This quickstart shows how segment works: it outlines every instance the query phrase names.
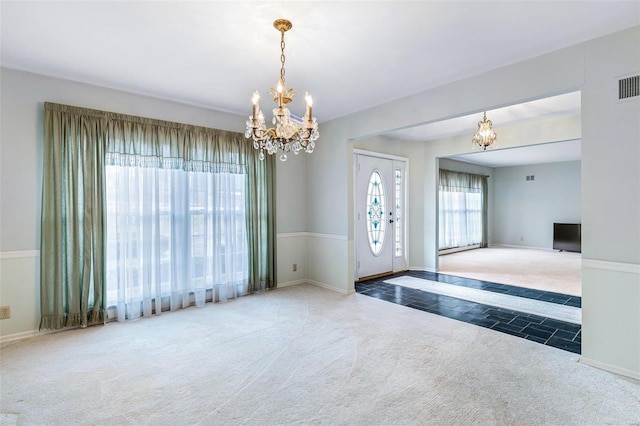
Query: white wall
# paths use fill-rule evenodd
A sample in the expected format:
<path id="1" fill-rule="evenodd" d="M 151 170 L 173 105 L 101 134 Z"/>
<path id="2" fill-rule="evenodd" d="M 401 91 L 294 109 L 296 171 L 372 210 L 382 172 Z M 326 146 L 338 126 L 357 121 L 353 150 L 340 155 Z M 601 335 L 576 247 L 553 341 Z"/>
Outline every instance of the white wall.
<path id="1" fill-rule="evenodd" d="M 640 129 L 637 118 L 640 114 L 639 100 L 622 103 L 615 102 L 615 77 L 640 71 L 640 26 L 631 29 L 407 97 L 320 125 L 321 140 L 314 154 L 308 158 L 309 214 L 308 230 L 346 236 L 348 244 L 331 244 L 325 248 L 333 257 L 318 255 L 320 264 L 331 265 L 332 273 L 309 271 L 310 278 L 325 282 L 346 292 L 353 289 L 353 183 L 352 168 L 354 140 L 413 125 L 430 122 L 578 90 L 582 90 L 582 123 L 578 132 L 572 132 L 566 137 L 549 139 L 547 133 L 534 131 L 527 135 L 528 140 L 500 138 L 500 147 L 506 148 L 536 143 L 582 138 L 583 308 L 583 361 L 630 376 L 640 378 L 640 198 Z M 435 268 L 437 256 L 435 193 L 436 183 L 436 159 L 470 151 L 468 140 L 455 140 L 426 142 L 424 152 L 424 175 L 421 183 L 424 187 L 424 263 L 427 268 Z M 322 217 L 322 206 L 331 205 L 336 217 Z M 607 332 L 600 324 L 627 332 L 626 337 Z M 607 295 L 606 305 L 597 299 L 604 291 Z"/>
<path id="2" fill-rule="evenodd" d="M 279 287 L 297 284 L 305 281 L 307 277 L 307 217 L 306 158 L 308 154 L 303 154 L 296 155 L 290 154 L 286 162 L 277 161 L 276 174 L 276 185 L 277 191 L 276 198 L 276 231 L 278 235 L 277 242 L 277 279 Z M 292 271 L 295 263 L 297 271 Z"/>
<path id="3" fill-rule="evenodd" d="M 491 218 L 493 225 L 493 244 L 530 247 L 535 248 L 551 249 L 553 242 L 553 223 L 581 223 L 581 161 L 572 161 L 512 167 L 503 167 L 494 169 L 494 195 L 492 199 L 493 211 Z M 534 180 L 528 182 L 525 177 L 534 175 Z"/>
<path id="4" fill-rule="evenodd" d="M 233 131 L 244 132 L 245 117 L 109 89 L 0 68 L 1 117 L 0 150 L 0 305 L 11 305 L 11 319 L 0 321 L 0 337 L 30 335 L 37 329 L 40 318 L 39 295 L 39 249 L 44 110 L 43 103 L 47 101 Z M 285 163 L 278 162 L 276 174 L 277 220 L 277 232 L 286 238 L 278 238 L 278 282 L 299 280 L 306 277 L 306 203 L 306 186 L 305 155 L 293 156 Z M 298 263 L 298 272 L 291 272 L 291 263 Z"/>
<path id="5" fill-rule="evenodd" d="M 582 273 L 583 317 L 582 361 L 640 379 L 640 123 L 640 98 L 624 102 L 617 101 L 617 79 L 630 73 L 640 74 L 640 27 L 595 40 L 589 46 L 584 65 L 585 80 L 582 95 L 582 231 L 582 248 L 583 268 Z"/>

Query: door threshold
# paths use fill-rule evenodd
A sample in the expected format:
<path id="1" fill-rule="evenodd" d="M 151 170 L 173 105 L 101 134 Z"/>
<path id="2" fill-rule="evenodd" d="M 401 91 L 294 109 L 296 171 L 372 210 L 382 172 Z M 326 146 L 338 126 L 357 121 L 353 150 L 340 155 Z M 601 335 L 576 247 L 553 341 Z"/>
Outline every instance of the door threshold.
<path id="1" fill-rule="evenodd" d="M 394 272 L 392 271 L 387 271 L 389 272 L 385 272 L 377 274 L 367 276 L 358 278 L 356 281 L 357 282 L 365 281 L 368 280 L 382 277 L 394 274 Z"/>

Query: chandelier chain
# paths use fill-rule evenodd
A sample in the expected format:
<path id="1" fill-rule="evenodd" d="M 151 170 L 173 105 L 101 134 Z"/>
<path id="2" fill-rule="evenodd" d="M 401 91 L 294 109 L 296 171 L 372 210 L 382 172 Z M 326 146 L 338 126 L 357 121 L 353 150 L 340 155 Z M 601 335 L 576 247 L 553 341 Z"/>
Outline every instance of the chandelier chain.
<path id="1" fill-rule="evenodd" d="M 284 52 L 285 46 L 284 35 L 284 31 L 281 31 L 281 69 L 280 73 L 283 86 L 285 82 L 285 56 Z"/>

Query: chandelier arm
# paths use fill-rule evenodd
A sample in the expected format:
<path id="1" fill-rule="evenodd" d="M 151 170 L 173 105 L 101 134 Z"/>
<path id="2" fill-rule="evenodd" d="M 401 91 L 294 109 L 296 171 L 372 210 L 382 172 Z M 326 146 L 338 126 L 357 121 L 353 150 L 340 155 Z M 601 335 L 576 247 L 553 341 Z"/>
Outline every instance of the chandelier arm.
<path id="1" fill-rule="evenodd" d="M 261 142 L 266 139 L 266 135 L 262 132 L 256 127 L 252 127 L 251 137 L 253 141 Z"/>
<path id="2" fill-rule="evenodd" d="M 274 128 L 270 128 L 262 130 L 261 130 L 257 127 L 253 127 L 252 130 L 252 138 L 253 140 L 261 142 L 269 139 L 273 139 L 277 138 L 276 129 Z"/>
<path id="3" fill-rule="evenodd" d="M 311 140 L 311 136 L 313 131 L 313 128 L 303 128 L 301 132 L 301 139 L 304 143 L 305 145 Z"/>
<path id="4" fill-rule="evenodd" d="M 265 133 L 267 138 L 273 139 L 277 138 L 276 129 L 274 128 L 268 128 Z"/>

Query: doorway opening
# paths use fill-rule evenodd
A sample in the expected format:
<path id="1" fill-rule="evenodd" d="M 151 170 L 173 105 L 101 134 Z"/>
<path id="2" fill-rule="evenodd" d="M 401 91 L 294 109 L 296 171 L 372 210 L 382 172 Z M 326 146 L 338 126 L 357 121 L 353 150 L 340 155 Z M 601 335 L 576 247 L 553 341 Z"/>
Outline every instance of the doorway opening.
<path id="1" fill-rule="evenodd" d="M 484 224 L 487 240 L 483 248 L 449 253 L 440 250 L 438 260 L 438 272 L 456 276 L 576 296 L 581 296 L 581 255 L 577 252 L 553 250 L 555 223 L 581 223 L 581 166 L 580 155 L 581 141 L 577 139 L 504 150 L 453 156 L 439 159 L 439 169 L 455 170 L 459 172 L 476 173 L 488 176 L 487 219 Z M 438 221 L 439 249 L 450 249 L 442 244 L 442 233 L 446 231 L 446 220 L 441 217 L 443 213 L 440 207 Z M 439 184 L 439 194 L 444 189 Z"/>

